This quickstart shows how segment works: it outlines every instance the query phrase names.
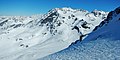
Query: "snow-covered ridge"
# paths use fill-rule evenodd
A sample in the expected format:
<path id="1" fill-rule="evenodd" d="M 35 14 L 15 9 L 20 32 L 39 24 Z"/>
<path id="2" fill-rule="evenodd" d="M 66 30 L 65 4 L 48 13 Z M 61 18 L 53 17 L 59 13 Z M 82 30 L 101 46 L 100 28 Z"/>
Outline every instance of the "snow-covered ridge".
<path id="1" fill-rule="evenodd" d="M 47 14 L 34 16 L 15 16 L 1 16 L 0 19 L 0 49 L 1 47 L 0 51 L 4 51 L 1 53 L 0 54 L 0 60 L 34 60 L 59 51 L 66 48 L 73 42 L 80 39 L 82 40 L 83 38 L 84 37 L 80 38 L 80 36 L 85 36 L 90 33 L 91 33 L 94 28 L 98 25 L 105 19 L 106 19 L 108 13 L 106 12 L 102 13 L 104 12 L 102 10 L 101 14 L 99 14 L 95 15 L 95 14 L 82 9 L 63 8 L 57 8 L 50 10 Z M 98 12 L 100 13 L 100 11 Z"/>
<path id="2" fill-rule="evenodd" d="M 101 25 L 96 26 L 94 30 L 94 31 L 102 27 L 103 26 L 107 25 L 112 19 L 113 21 L 113 18 L 117 16 L 120 12 L 120 7 L 117 8 L 113 11 L 109 12 L 108 17 L 107 15 L 107 19 L 106 19 L 99 24 Z M 117 19 L 116 18 L 116 20 L 117 20 Z"/>

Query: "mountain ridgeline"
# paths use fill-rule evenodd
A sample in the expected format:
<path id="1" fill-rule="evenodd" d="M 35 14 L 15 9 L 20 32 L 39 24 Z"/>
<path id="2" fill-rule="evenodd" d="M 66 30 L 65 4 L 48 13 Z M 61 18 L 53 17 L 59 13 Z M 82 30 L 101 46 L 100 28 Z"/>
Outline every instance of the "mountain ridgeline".
<path id="1" fill-rule="evenodd" d="M 81 41 L 86 38 L 86 36 L 93 31 L 93 29 L 97 26 L 103 21 L 107 18 L 108 12 L 101 11 L 97 10 L 91 11 L 93 12 L 89 12 L 86 10 L 81 9 L 63 8 L 56 8 L 51 10 L 47 13 L 42 15 L 24 16 L 0 16 L 0 51 L 4 51 L 1 53 L 0 54 L 0 60 L 35 60 L 35 59 L 43 57 L 53 53 L 57 52 L 66 48 L 73 42 L 77 41 L 75 40 L 79 40 Z"/>

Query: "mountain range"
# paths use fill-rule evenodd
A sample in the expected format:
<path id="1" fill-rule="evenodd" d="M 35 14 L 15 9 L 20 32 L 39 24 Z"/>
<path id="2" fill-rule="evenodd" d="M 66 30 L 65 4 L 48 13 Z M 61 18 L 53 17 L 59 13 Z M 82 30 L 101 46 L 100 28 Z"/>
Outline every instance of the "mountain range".
<path id="1" fill-rule="evenodd" d="M 119 7 L 115 9 L 116 10 L 110 12 L 106 12 L 98 10 L 95 10 L 91 12 L 86 11 L 88 10 L 78 9 L 74 9 L 65 7 L 63 8 L 59 8 L 51 9 L 48 13 L 44 14 L 29 16 L 0 16 L 0 52 L 1 50 L 0 56 L 0 60 L 46 60 L 80 60 L 78 59 L 85 60 L 97 60 L 101 59 L 105 60 L 109 58 L 109 59 L 113 60 L 117 59 L 119 60 L 120 55 L 117 53 L 120 53 L 119 50 L 119 42 L 120 44 L 119 37 L 119 27 L 118 29 L 120 22 L 119 24 L 120 16 L 120 9 Z M 103 56 L 102 53 L 105 53 Z"/>

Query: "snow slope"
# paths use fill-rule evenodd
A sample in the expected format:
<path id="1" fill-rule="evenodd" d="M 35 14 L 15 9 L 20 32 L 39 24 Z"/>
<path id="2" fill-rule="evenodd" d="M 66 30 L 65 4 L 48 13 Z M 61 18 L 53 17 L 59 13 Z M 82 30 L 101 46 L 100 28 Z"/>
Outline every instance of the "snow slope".
<path id="1" fill-rule="evenodd" d="M 107 19 L 102 22 L 101 23 L 94 31 L 95 32 L 90 33 L 81 43 L 79 40 L 73 43 L 67 48 L 63 50 L 56 53 L 50 55 L 43 58 L 37 60 L 120 60 L 120 27 L 119 29 L 120 23 L 120 7 L 119 7 L 117 8 L 113 11 L 108 14 Z"/>
<path id="2" fill-rule="evenodd" d="M 94 28 L 98 25 L 105 19 L 106 19 L 108 12 L 106 12 L 95 10 L 93 12 L 89 12 L 85 10 L 81 9 L 63 8 L 56 8 L 51 10 L 46 14 L 42 15 L 24 16 L 0 16 L 0 53 L 0 60 L 35 60 L 42 57 L 46 56 L 53 53 L 57 52 L 66 48 L 73 42 L 77 40 L 78 40 L 81 35 L 86 35 L 93 31 Z"/>

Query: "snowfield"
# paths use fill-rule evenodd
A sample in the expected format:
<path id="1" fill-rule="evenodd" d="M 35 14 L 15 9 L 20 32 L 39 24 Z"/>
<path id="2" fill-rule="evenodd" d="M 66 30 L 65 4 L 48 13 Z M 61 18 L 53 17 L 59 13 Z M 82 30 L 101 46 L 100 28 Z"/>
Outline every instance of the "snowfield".
<path id="1" fill-rule="evenodd" d="M 36 60 L 54 53 L 62 50 L 68 47 L 71 45 L 72 47 L 71 43 L 75 42 L 77 40 L 81 40 L 81 41 L 87 37 L 94 29 L 97 26 L 103 21 L 107 18 L 108 12 L 101 11 L 95 10 L 91 12 L 89 12 L 85 10 L 81 9 L 63 8 L 56 8 L 51 10 L 46 14 L 42 15 L 24 16 L 0 16 L 0 53 L 0 60 Z M 78 45 L 82 46 L 80 42 Z M 90 44 L 90 43 L 82 43 L 85 44 Z M 88 46 L 86 46 L 82 48 L 86 48 Z M 52 58 L 56 60 L 56 57 Z M 94 42 L 92 42 L 91 44 L 92 46 L 92 43 L 96 43 Z M 78 51 L 74 51 L 72 52 L 76 52 Z M 103 41 L 105 41 L 104 38 Z M 99 49 L 101 47 L 100 45 Z M 85 50 L 88 51 L 90 50 Z M 87 41 L 86 39 L 85 41 Z M 114 43 L 116 43 L 115 41 Z M 107 43 L 107 40 L 106 41 Z"/>
<path id="2" fill-rule="evenodd" d="M 100 40 L 100 38 L 98 39 L 93 41 L 85 42 L 87 43 L 82 43 L 78 42 L 78 43 L 72 45 L 66 49 L 65 49 L 61 51 L 45 57 L 43 58 L 37 59 L 40 60 L 120 60 L 120 40 L 115 40 L 115 41 L 112 39 L 108 39 L 110 38 L 105 39 L 101 38 Z"/>

